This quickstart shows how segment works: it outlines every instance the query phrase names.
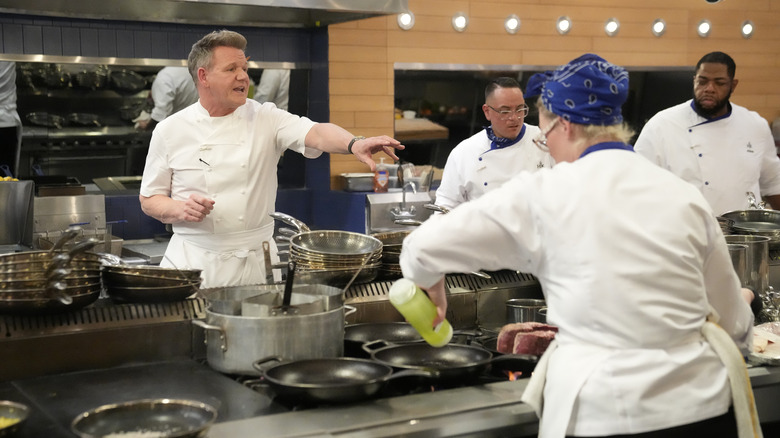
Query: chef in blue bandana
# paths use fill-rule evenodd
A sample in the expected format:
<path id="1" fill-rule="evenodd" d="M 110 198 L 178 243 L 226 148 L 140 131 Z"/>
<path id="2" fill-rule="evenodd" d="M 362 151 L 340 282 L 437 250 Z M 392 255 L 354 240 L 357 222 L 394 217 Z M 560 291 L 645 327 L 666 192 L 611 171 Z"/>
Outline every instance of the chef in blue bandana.
<path id="1" fill-rule="evenodd" d="M 522 397 L 540 415 L 539 436 L 545 438 L 609 436 L 664 437 L 759 437 L 761 433 L 743 358 L 752 346 L 753 316 L 748 303 L 753 297 L 750 291 L 741 289 L 722 232 L 709 204 L 696 188 L 635 153 L 627 143 L 633 133 L 623 122 L 621 110 L 628 92 L 628 73 L 623 69 L 589 53 L 545 75 L 538 100 L 540 133 L 534 143 L 551 153 L 557 164 L 553 168 L 521 173 L 497 189 L 444 215 L 433 216 L 405 239 L 400 260 L 403 275 L 425 289 L 437 307 L 437 324 L 447 314 L 444 273 L 508 269 L 534 274 L 541 284 L 548 308 L 547 322 L 560 328 L 553 342 L 541 358 Z"/>
<path id="2" fill-rule="evenodd" d="M 490 126 L 464 140 L 451 151 L 445 166 L 440 186 L 436 193 L 436 205 L 451 209 L 465 202 L 473 200 L 498 187 L 521 171 L 535 171 L 541 168 L 550 168 L 554 163 L 549 154 L 536 148 L 531 141 L 540 132 L 537 127 L 523 123 L 529 110 L 518 82 L 510 77 L 500 77 L 490 81 L 485 90 L 485 103 L 482 107 L 486 119 L 490 122 Z"/>

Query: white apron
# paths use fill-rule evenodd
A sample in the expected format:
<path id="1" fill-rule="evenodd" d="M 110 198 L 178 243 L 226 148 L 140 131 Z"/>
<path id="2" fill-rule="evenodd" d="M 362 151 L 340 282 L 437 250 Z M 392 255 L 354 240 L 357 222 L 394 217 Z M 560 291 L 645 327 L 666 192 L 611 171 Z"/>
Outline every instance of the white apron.
<path id="1" fill-rule="evenodd" d="M 716 324 L 718 316 L 712 308 L 710 316 L 702 327 L 701 333 L 727 368 L 731 388 L 732 400 L 736 418 L 739 438 L 763 438 L 748 374 L 744 361 L 739 350 L 726 331 Z M 521 398 L 522 401 L 532 406 L 540 420 L 540 437 L 543 427 L 545 431 L 544 438 L 564 438 L 571 418 L 571 412 L 579 391 L 572 390 L 568 392 L 569 396 L 546 415 L 542 416 L 544 399 L 543 395 L 550 358 L 557 348 L 557 342 L 553 341 L 540 359 Z M 572 387 L 579 389 L 596 366 L 601 362 L 597 360 L 585 361 L 591 365 L 588 369 L 582 369 L 577 375 Z M 591 349 L 590 356 L 599 356 L 599 349 L 588 346 L 580 354 Z M 603 349 L 602 360 L 609 356 L 609 349 Z"/>

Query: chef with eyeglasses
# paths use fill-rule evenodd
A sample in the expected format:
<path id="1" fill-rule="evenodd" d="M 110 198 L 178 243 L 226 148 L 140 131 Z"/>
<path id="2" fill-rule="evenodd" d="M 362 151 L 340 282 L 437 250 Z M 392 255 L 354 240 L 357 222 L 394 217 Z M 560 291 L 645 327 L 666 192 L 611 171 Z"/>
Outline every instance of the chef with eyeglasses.
<path id="1" fill-rule="evenodd" d="M 550 154 L 537 149 L 531 141 L 539 132 L 538 127 L 524 123 L 529 110 L 518 82 L 510 77 L 499 77 L 490 81 L 485 90 L 485 103 L 482 107 L 483 112 L 490 125 L 469 138 L 465 139 L 452 150 L 445 165 L 440 186 L 436 192 L 435 204 L 450 210 L 465 202 L 473 200 L 498 187 L 521 171 L 535 171 L 541 168 L 550 168 L 555 163 Z"/>

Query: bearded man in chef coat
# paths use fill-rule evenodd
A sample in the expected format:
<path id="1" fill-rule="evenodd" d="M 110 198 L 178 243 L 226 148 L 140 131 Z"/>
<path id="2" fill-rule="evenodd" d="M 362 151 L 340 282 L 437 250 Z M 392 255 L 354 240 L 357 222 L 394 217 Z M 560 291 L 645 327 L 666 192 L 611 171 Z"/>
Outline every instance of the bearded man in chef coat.
<path id="1" fill-rule="evenodd" d="M 730 102 L 730 98 L 738 84 L 735 74 L 736 64 L 730 56 L 722 52 L 712 52 L 702 57 L 697 64 L 693 82 L 693 99 L 659 112 L 648 121 L 635 143 L 635 151 L 694 185 L 702 192 L 716 214 L 749 208 L 747 192 L 752 192 L 757 198 L 761 196 L 775 209 L 780 208 L 780 163 L 769 124 L 757 113 Z"/>
<path id="2" fill-rule="evenodd" d="M 264 283 L 266 278 L 262 247 L 264 240 L 271 243 L 274 260 L 278 260 L 273 238 L 274 222 L 269 215 L 274 209 L 277 185 L 276 167 L 280 156 L 288 149 L 316 159 L 322 152 L 351 154 L 374 170 L 373 154 L 383 151 L 397 160 L 394 150 L 404 148 L 398 141 L 387 136 L 357 137 L 337 125 L 313 121 L 247 98 L 250 81 L 247 71 L 246 38 L 235 32 L 223 30 L 210 33 L 194 44 L 188 58 L 188 68 L 197 86 L 199 101 L 161 121 L 153 131 L 140 190 L 141 207 L 146 214 L 174 227 L 173 234 L 160 266 L 203 270 L 203 287 L 213 287 Z"/>
<path id="3" fill-rule="evenodd" d="M 729 437 L 761 435 L 743 356 L 749 353 L 752 342 L 753 315 L 748 305 L 754 294 L 741 289 L 721 229 L 708 203 L 696 188 L 637 155 L 628 143 L 634 132 L 623 121 L 622 108 L 628 94 L 628 71 L 594 54 L 586 54 L 546 74 L 538 104 L 541 133 L 535 140 L 540 149 L 548 149 L 557 163 L 553 168 L 521 173 L 498 188 L 445 214 L 432 217 L 405 238 L 399 262 L 404 276 L 426 290 L 437 307 L 436 325 L 446 316 L 445 273 L 479 270 L 516 269 L 538 277 L 548 306 L 547 323 L 559 327 L 555 339 L 539 361 L 522 397 L 540 415 L 539 438 L 638 436 L 645 438 Z"/>
<path id="4" fill-rule="evenodd" d="M 449 155 L 444 169 L 440 186 L 436 193 L 436 205 L 451 209 L 465 202 L 476 199 L 489 191 L 498 187 L 521 171 L 534 171 L 541 168 L 550 168 L 555 163 L 551 156 L 535 147 L 531 140 L 540 132 L 538 127 L 523 123 L 529 110 L 518 82 L 510 77 L 500 77 L 490 81 L 485 90 L 485 103 L 482 107 L 486 119 L 490 122 L 490 126 L 458 144 Z"/>

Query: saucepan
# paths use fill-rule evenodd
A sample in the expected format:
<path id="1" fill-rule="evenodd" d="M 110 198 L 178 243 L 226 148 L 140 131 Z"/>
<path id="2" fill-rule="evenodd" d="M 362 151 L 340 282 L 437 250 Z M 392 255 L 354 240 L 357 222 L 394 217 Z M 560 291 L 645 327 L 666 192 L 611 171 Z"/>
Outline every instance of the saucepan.
<path id="1" fill-rule="evenodd" d="M 209 428 L 217 419 L 217 409 L 201 401 L 177 399 L 145 399 L 105 405 L 78 415 L 71 423 L 71 430 L 80 438 L 100 438 L 110 436 L 150 436 L 164 438 L 194 438 L 205 437 Z"/>
<path id="2" fill-rule="evenodd" d="M 350 358 L 334 358 L 306 359 L 284 362 L 278 357 L 269 357 L 254 362 L 253 366 L 258 370 L 280 398 L 300 403 L 350 403 L 369 399 L 377 395 L 392 380 L 404 377 L 435 377 L 438 373 L 434 370 L 406 370 L 394 373 L 392 367 L 366 359 Z M 268 367 L 267 363 L 280 362 Z"/>
<path id="3" fill-rule="evenodd" d="M 733 232 L 737 234 L 743 234 L 763 236 L 770 238 L 769 245 L 769 249 L 780 249 L 780 210 L 770 210 L 753 209 L 749 210 L 740 210 L 728 212 L 721 215 L 722 218 L 733 220 L 733 224 L 730 227 Z"/>
<path id="4" fill-rule="evenodd" d="M 530 375 L 537 363 L 537 357 L 529 355 L 504 355 L 496 357 L 488 350 L 479 346 L 472 345 L 450 344 L 443 347 L 433 347 L 426 343 L 391 344 L 380 341 L 364 344 L 363 348 L 370 353 L 373 360 L 400 370 L 414 369 L 423 370 L 435 370 L 439 373 L 435 380 L 446 383 L 474 380 L 490 366 L 495 370 L 519 372 Z"/>

